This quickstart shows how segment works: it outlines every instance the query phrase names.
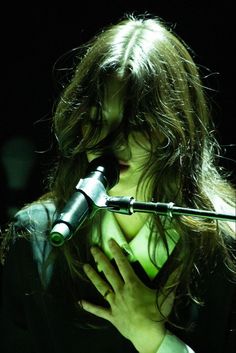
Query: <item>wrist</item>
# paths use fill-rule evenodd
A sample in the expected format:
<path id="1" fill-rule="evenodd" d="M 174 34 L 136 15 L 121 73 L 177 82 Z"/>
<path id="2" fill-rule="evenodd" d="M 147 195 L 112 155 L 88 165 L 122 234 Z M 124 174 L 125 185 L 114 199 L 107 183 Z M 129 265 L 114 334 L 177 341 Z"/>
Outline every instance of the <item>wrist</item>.
<path id="1" fill-rule="evenodd" d="M 163 323 L 151 321 L 150 322 L 140 325 L 135 332 L 133 337 L 130 339 L 132 343 L 136 349 L 139 353 L 156 353 L 164 339 L 166 330 L 164 323 Z"/>

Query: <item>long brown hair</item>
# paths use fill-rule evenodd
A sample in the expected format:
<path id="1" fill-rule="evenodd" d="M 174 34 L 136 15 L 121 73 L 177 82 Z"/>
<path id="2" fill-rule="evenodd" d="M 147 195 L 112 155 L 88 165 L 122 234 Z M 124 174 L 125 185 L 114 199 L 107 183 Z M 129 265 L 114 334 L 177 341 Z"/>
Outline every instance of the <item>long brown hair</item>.
<path id="1" fill-rule="evenodd" d="M 73 75 L 61 94 L 55 106 L 53 118 L 53 128 L 58 144 L 59 159 L 50 179 L 50 196 L 55 200 L 57 207 L 61 209 L 72 193 L 79 178 L 83 177 L 88 164 L 86 152 L 90 150 L 101 151 L 112 146 L 112 141 L 121 134 L 128 136 L 131 130 L 145 131 L 153 143 L 151 158 L 147 163 L 143 177 L 148 179 L 153 201 L 166 202 L 172 201 L 179 206 L 219 211 L 222 206 L 233 212 L 235 208 L 235 192 L 227 178 L 217 166 L 216 154 L 221 152 L 214 136 L 214 128 L 210 114 L 208 98 L 201 80 L 199 70 L 193 59 L 189 48 L 162 20 L 156 17 L 127 15 L 116 24 L 109 26 L 96 35 L 91 41 L 74 51 L 76 59 Z M 218 250 L 223 254 L 226 264 L 235 270 L 227 239 L 236 235 L 227 222 L 181 216 L 172 218 L 172 225 L 180 235 L 178 247 L 178 278 L 173 286 L 173 290 L 178 286 L 193 299 L 197 296 L 193 283 L 197 283 L 201 275 L 200 263 L 207 267 L 213 261 L 215 254 Z M 124 117 L 118 129 L 97 143 L 101 130 L 103 95 L 106 80 L 114 76 L 119 77 L 126 90 Z M 168 235 L 165 231 L 165 221 L 163 217 L 153 216 L 153 231 L 150 235 L 150 244 L 160 236 L 168 248 Z M 77 262 L 73 256 L 77 243 L 73 240 L 64 247 L 68 263 L 74 273 L 81 271 L 76 266 Z M 85 137 L 82 133 L 82 125 L 91 121 L 91 107 L 97 108 L 93 118 L 93 127 Z M 159 286 L 159 291 L 164 285 L 166 280 L 174 269 L 171 265 L 167 274 Z M 160 144 L 154 144 L 156 132 L 165 137 Z M 150 248 L 150 258 L 156 263 L 155 248 Z"/>

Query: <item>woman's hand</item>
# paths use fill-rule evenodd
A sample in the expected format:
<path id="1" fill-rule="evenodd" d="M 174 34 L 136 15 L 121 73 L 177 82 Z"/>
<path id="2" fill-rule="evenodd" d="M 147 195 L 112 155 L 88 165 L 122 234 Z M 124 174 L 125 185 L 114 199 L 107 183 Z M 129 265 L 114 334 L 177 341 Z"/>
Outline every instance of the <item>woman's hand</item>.
<path id="1" fill-rule="evenodd" d="M 114 240 L 110 240 L 109 245 L 115 261 L 119 270 L 119 273 L 115 270 L 107 256 L 97 247 L 92 247 L 91 251 L 96 263 L 97 263 L 105 275 L 107 282 L 99 276 L 99 274 L 88 264 L 84 265 L 84 270 L 86 274 L 102 296 L 106 299 L 110 306 L 109 309 L 92 304 L 82 300 L 80 303 L 85 310 L 112 323 L 122 335 L 131 341 L 139 352 L 148 353 L 156 352 L 162 341 L 165 334 L 164 319 L 157 307 L 156 302 L 156 291 L 145 286 L 137 276 L 129 262 L 118 245 Z M 168 315 L 171 309 L 173 302 L 173 298 L 170 294 L 167 299 L 163 300 L 164 296 L 159 296 L 158 299 L 162 314 Z"/>

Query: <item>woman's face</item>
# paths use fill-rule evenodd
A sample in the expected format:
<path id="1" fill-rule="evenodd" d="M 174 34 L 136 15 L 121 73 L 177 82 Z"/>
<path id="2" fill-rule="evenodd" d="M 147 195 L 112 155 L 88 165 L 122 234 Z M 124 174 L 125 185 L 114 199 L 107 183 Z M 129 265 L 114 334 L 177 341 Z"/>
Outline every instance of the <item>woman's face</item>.
<path id="1" fill-rule="evenodd" d="M 141 194 L 137 195 L 137 185 L 143 172 L 151 153 L 151 145 L 148 139 L 144 134 L 145 133 L 135 131 L 130 133 L 127 140 L 121 141 L 119 136 L 119 144 L 115 140 L 111 147 L 112 152 L 118 160 L 120 165 L 120 178 L 118 183 L 109 191 L 109 195 L 114 196 L 132 196 L 139 199 L 145 199 L 141 191 Z M 107 82 L 102 109 L 102 114 L 103 118 L 102 129 L 100 139 L 104 138 L 109 132 L 114 131 L 125 117 L 123 114 L 123 98 L 125 93 L 120 82 L 114 79 Z M 92 151 L 87 153 L 87 157 L 89 162 L 101 155 Z M 92 106 L 91 111 L 91 115 L 94 114 L 94 109 Z M 143 180 L 140 185 L 144 184 Z"/>

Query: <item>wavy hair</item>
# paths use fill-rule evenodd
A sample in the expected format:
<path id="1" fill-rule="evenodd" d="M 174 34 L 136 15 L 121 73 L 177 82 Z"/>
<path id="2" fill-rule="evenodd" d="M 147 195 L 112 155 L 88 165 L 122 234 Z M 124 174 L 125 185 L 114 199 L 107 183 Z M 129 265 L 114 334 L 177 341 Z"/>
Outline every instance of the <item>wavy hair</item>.
<path id="1" fill-rule="evenodd" d="M 53 128 L 58 144 L 59 157 L 50 179 L 50 195 L 55 201 L 60 210 L 72 193 L 79 179 L 83 177 L 88 164 L 85 152 L 114 148 L 113 141 L 118 141 L 121 135 L 127 137 L 132 130 L 144 131 L 149 137 L 152 144 L 152 151 L 150 159 L 145 167 L 144 177 L 149 181 L 152 200 L 160 202 L 173 202 L 180 206 L 218 211 L 226 210 L 233 213 L 235 209 L 235 190 L 223 170 L 218 167 L 216 155 L 220 153 L 220 148 L 214 136 L 214 126 L 212 121 L 208 98 L 200 76 L 200 71 L 193 59 L 190 48 L 158 17 L 126 15 L 119 22 L 104 29 L 90 41 L 74 51 L 75 63 L 72 76 L 65 86 L 55 106 L 53 117 Z M 229 240 L 235 237 L 235 232 L 228 222 L 196 217 L 179 216 L 172 219 L 172 224 L 181 236 L 178 245 L 178 261 L 169 265 L 169 271 L 158 285 L 158 291 L 163 288 L 169 275 L 179 268 L 178 274 L 169 290 L 181 289 L 175 293 L 183 293 L 194 300 L 198 299 L 196 285 L 200 280 L 202 274 L 201 266 L 211 267 L 215 260 L 215 254 L 219 251 L 228 267 L 235 271 L 234 261 Z M 104 89 L 106 80 L 117 76 L 128 93 L 124 96 L 124 112 L 122 121 L 117 129 L 100 140 Z M 157 233 L 168 247 L 165 218 L 154 215 L 153 220 L 153 231 L 150 235 L 150 244 L 158 240 Z M 73 273 L 80 273 L 79 265 L 73 254 L 78 245 L 74 237 L 64 248 L 68 263 Z M 92 127 L 86 137 L 82 133 L 82 124 L 88 124 L 93 120 Z M 156 264 L 156 249 L 150 246 L 150 258 Z M 155 144 L 157 133 L 164 137 L 161 143 Z M 91 118 L 91 107 L 95 107 L 95 113 Z"/>

